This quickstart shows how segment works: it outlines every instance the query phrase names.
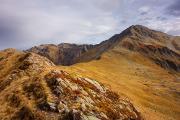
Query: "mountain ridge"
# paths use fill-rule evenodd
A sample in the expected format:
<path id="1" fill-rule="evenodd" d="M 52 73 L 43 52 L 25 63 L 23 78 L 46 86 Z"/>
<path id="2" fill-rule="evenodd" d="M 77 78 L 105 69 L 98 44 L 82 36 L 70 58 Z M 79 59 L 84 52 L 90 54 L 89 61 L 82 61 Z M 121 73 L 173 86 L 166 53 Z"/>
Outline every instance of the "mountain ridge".
<path id="1" fill-rule="evenodd" d="M 142 120 L 141 114 L 136 110 L 129 100 L 122 97 L 118 94 L 114 92 L 109 88 L 106 87 L 102 84 L 93 79 L 83 77 L 77 74 L 70 74 L 67 72 L 60 69 L 56 66 L 49 60 L 47 58 L 34 53 L 27 53 L 13 49 L 7 49 L 0 52 L 0 57 L 3 57 L 0 61 L 0 72 L 4 74 L 0 74 L 0 102 L 1 106 L 0 111 L 0 119 L 17 120 L 79 120 L 100 120 L 127 119 Z"/>
<path id="2" fill-rule="evenodd" d="M 0 119 L 57 119 L 81 119 L 85 120 L 92 119 L 116 119 L 120 118 L 125 119 L 134 119 L 165 120 L 175 120 L 180 117 L 179 104 L 180 93 L 179 80 L 179 68 L 180 62 L 179 49 L 180 45 L 178 41 L 180 40 L 177 36 L 170 36 L 164 33 L 152 30 L 143 26 L 136 25 L 128 28 L 121 33 L 115 35 L 109 39 L 96 45 L 80 45 L 64 43 L 58 45 L 48 44 L 37 46 L 25 51 L 18 51 L 14 49 L 6 49 L 0 52 L 0 103 L 2 106 L 0 110 Z M 92 107 L 91 105 L 93 100 L 95 102 Z"/>
<path id="3" fill-rule="evenodd" d="M 27 50 L 28 51 L 37 53 L 46 57 L 53 61 L 55 64 L 64 65 L 72 65 L 76 63 L 83 62 L 87 62 L 93 60 L 100 59 L 101 55 L 105 52 L 115 47 L 123 47 L 129 49 L 129 50 L 138 52 L 149 58 L 153 60 L 157 64 L 166 69 L 168 69 L 179 72 L 180 70 L 180 65 L 179 61 L 180 57 L 179 55 L 180 53 L 179 49 L 180 45 L 178 41 L 180 37 L 175 37 L 159 31 L 152 30 L 144 26 L 140 25 L 133 25 L 131 26 L 120 33 L 113 36 L 107 40 L 101 42 L 101 43 L 94 45 L 90 45 L 86 44 L 82 45 L 79 45 L 64 43 L 57 45 L 47 45 L 49 44 L 33 47 Z M 174 58 L 178 59 L 176 61 L 172 60 L 172 56 L 169 56 L 165 54 L 157 55 L 161 56 L 160 58 L 156 56 L 152 56 L 152 54 L 156 54 L 156 53 L 152 51 L 156 51 L 160 53 L 163 51 L 158 49 L 166 49 L 166 53 L 170 53 L 173 54 L 173 58 Z M 152 49 L 148 49 L 150 45 Z M 150 53 L 148 57 L 147 52 Z M 52 53 L 50 52 L 56 52 L 54 53 L 50 54 Z M 141 47 L 144 46 L 143 48 Z"/>

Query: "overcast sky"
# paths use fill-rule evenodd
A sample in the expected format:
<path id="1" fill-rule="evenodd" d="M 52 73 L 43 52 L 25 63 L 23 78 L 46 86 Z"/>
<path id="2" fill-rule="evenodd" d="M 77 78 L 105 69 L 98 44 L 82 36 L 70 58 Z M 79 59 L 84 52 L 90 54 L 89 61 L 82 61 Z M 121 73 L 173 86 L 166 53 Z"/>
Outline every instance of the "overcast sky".
<path id="1" fill-rule="evenodd" d="M 180 35 L 180 0 L 0 0 L 0 49 L 11 47 L 21 49 L 25 49 L 37 45 L 41 44 L 50 43 L 58 44 L 63 42 L 74 43 L 82 44 L 83 43 L 95 44 L 107 39 L 113 35 L 119 33 L 126 28 L 134 24 L 140 24 L 156 30 L 160 30 L 164 32 L 168 33 L 172 35 Z"/>

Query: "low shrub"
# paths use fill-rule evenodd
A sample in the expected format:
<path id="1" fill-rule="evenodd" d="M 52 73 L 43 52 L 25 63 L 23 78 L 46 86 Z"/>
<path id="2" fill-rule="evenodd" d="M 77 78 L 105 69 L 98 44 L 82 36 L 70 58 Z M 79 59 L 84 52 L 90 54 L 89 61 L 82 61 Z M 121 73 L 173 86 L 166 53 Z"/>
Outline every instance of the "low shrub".
<path id="1" fill-rule="evenodd" d="M 0 57 L 0 61 L 4 59 L 4 57 Z"/>
<path id="2" fill-rule="evenodd" d="M 8 102 L 10 106 L 15 107 L 16 107 L 20 106 L 21 102 L 21 100 L 17 93 L 10 93 L 12 94 L 8 94 L 6 97 L 7 101 Z"/>
<path id="3" fill-rule="evenodd" d="M 110 100 L 115 101 L 119 100 L 119 95 L 116 93 L 112 91 L 108 90 L 106 92 L 107 98 L 112 99 Z"/>

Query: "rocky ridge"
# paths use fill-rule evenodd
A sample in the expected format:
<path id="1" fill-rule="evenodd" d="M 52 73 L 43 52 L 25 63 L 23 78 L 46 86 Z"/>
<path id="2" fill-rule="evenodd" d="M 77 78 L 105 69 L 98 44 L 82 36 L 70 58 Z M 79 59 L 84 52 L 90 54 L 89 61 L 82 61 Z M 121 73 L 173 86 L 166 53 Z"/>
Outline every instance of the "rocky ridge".
<path id="1" fill-rule="evenodd" d="M 82 54 L 86 52 L 90 49 L 94 48 L 96 46 L 90 45 L 79 45 L 73 44 L 63 43 L 58 45 L 50 44 L 46 44 L 38 46 L 33 47 L 30 49 L 26 51 L 28 51 L 33 52 L 39 54 L 48 58 L 56 64 L 66 65 L 70 65 L 74 64 L 76 59 L 80 57 Z"/>
<path id="2" fill-rule="evenodd" d="M 47 120 L 51 119 L 58 120 L 108 120 L 123 119 L 121 120 L 130 119 L 138 120 L 142 119 L 139 112 L 132 105 L 129 100 L 123 98 L 100 83 L 94 80 L 89 78 L 85 78 L 76 74 L 70 74 L 57 68 L 51 61 L 44 57 L 38 55 L 34 53 L 26 53 L 17 51 L 13 49 L 9 49 L 0 52 L 0 56 L 1 58 L 0 63 L 1 67 L 0 71 L 5 73 L 0 75 L 0 102 L 1 106 L 0 113 L 0 119 L 5 119 L 22 120 L 26 119 L 29 120 L 33 119 L 42 120 L 40 119 Z"/>
<path id="3" fill-rule="evenodd" d="M 180 40 L 178 37 L 171 36 L 164 33 L 152 30 L 143 26 L 142 26 L 136 25 L 138 26 L 133 26 L 126 30 L 124 31 L 131 33 L 131 34 L 123 39 L 122 40 L 119 44 L 120 47 L 123 47 L 128 49 L 129 50 L 133 51 L 138 52 L 146 57 L 151 59 L 155 63 L 168 70 L 169 71 L 173 71 L 180 72 L 180 53 L 179 48 L 178 50 L 179 45 L 177 41 Z"/>

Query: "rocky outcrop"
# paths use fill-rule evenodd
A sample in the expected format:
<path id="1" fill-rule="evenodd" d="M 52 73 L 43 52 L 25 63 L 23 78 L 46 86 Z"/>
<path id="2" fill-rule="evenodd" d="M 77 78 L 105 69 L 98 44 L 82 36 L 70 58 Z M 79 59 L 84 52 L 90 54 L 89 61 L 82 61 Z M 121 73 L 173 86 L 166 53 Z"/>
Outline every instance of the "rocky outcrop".
<path id="1" fill-rule="evenodd" d="M 119 95 L 95 80 L 89 78 L 85 78 L 76 74 L 72 75 L 64 71 L 60 70 L 51 61 L 44 57 L 38 55 L 34 53 L 20 53 L 16 56 L 12 57 L 16 52 L 14 51 L 11 56 L 7 56 L 6 52 L 1 56 L 5 58 L 2 62 L 3 62 L 5 67 L 10 62 L 15 62 L 11 68 L 12 69 L 6 76 L 2 77 L 0 84 L 0 102 L 1 106 L 0 111 L 0 119 L 5 119 L 9 120 L 12 119 L 19 120 L 23 119 L 32 120 L 94 120 L 113 120 L 120 119 L 124 120 L 128 119 L 141 120 L 142 118 L 140 114 L 134 107 L 128 99 L 125 99 Z M 4 61 L 8 58 L 8 62 Z M 4 67 L 2 70 L 7 68 Z"/>
<path id="2" fill-rule="evenodd" d="M 123 119 L 141 119 L 138 112 L 135 109 L 132 105 L 132 104 L 125 100 L 121 99 L 119 95 L 113 92 L 105 87 L 101 84 L 94 80 L 88 79 L 89 78 L 76 77 L 72 77 L 71 75 L 64 71 L 55 71 L 53 70 L 45 76 L 46 81 L 51 90 L 54 95 L 58 98 L 56 102 L 57 102 L 55 106 L 57 107 L 59 113 L 62 114 L 61 119 L 66 119 L 68 118 L 82 120 L 94 119 L 98 120 Z"/>
<path id="3" fill-rule="evenodd" d="M 180 72 L 180 63 L 179 44 L 177 44 L 177 41 L 180 40 L 178 37 L 174 37 L 158 31 L 151 30 L 143 26 L 137 25 L 136 26 L 132 26 L 124 31 L 124 33 L 128 34 L 130 34 L 123 39 L 122 39 L 118 46 L 121 47 L 128 49 L 128 50 L 138 52 L 148 58 L 149 58 L 155 62 L 153 63 L 155 63 L 168 70 L 169 71 L 171 71 Z"/>
<path id="4" fill-rule="evenodd" d="M 71 65 L 75 63 L 75 60 L 81 57 L 83 53 L 84 53 L 95 47 L 96 46 L 90 45 L 78 45 L 74 44 L 62 43 L 63 44 L 55 45 L 49 44 L 37 46 L 32 48 L 26 51 L 28 51 L 33 52 L 41 55 L 46 57 L 52 61 L 56 64 L 63 65 Z"/>
<path id="5" fill-rule="evenodd" d="M 138 47 L 138 51 L 141 53 L 145 56 L 151 59 L 157 64 L 166 69 L 175 71 L 180 72 L 180 55 L 177 53 L 166 47 L 162 46 L 146 45 L 140 45 L 140 47 Z"/>

